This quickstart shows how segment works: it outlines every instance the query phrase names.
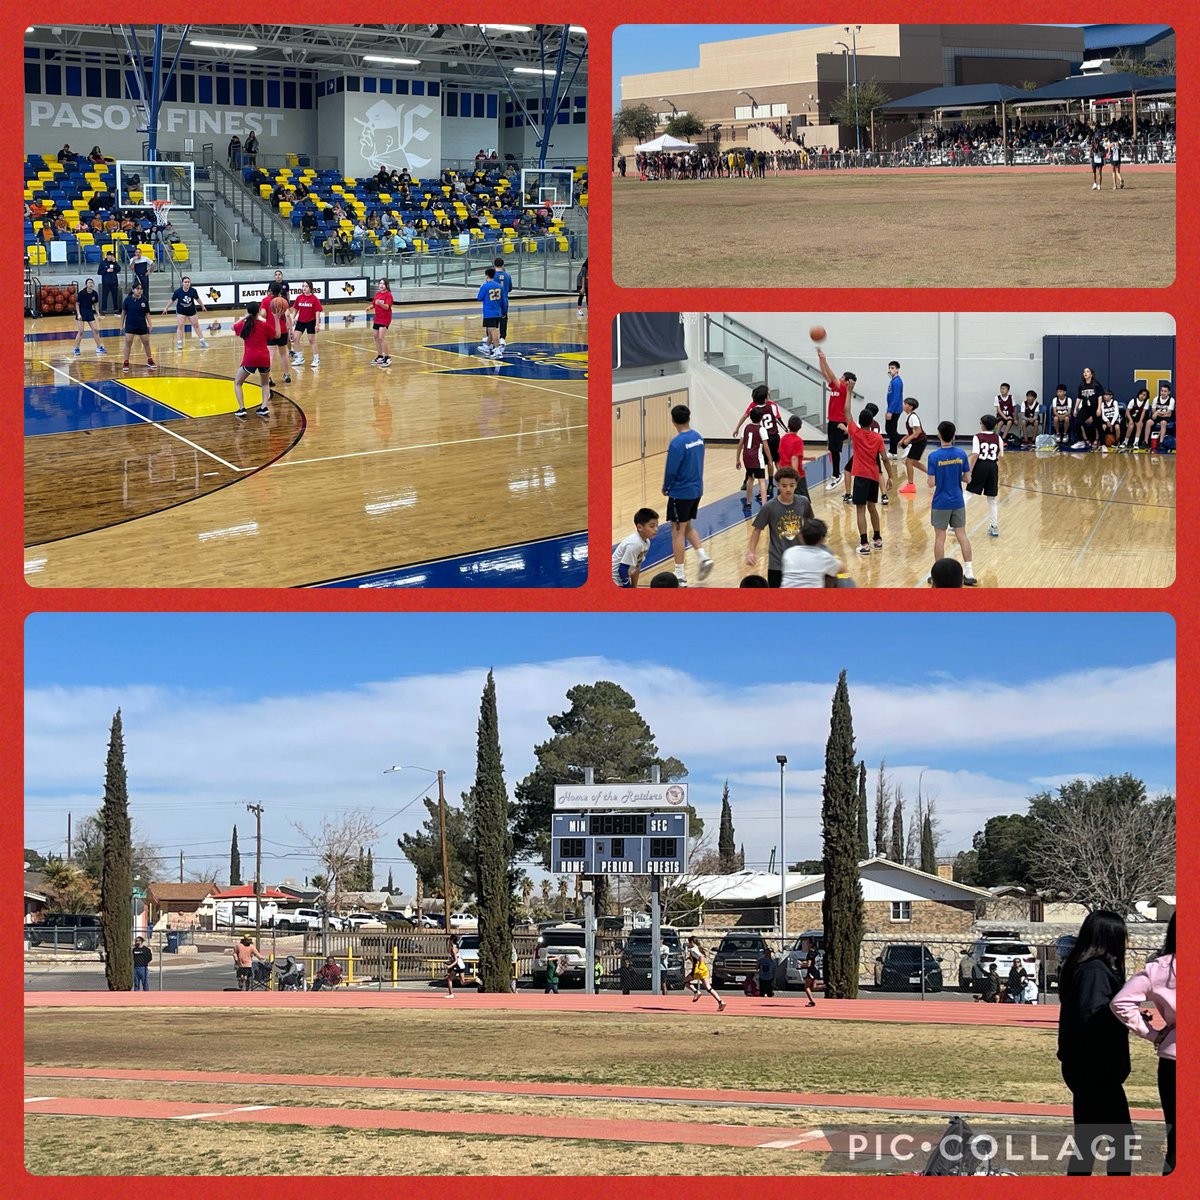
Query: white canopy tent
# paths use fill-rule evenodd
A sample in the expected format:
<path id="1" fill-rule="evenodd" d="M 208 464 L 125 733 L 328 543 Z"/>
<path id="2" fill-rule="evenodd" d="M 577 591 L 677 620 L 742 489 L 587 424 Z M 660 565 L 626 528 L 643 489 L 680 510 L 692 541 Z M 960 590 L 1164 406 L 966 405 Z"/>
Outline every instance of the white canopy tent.
<path id="1" fill-rule="evenodd" d="M 664 134 L 649 142 L 635 146 L 635 153 L 647 153 L 692 150 L 698 148 L 686 141 L 675 138 L 668 134 Z"/>

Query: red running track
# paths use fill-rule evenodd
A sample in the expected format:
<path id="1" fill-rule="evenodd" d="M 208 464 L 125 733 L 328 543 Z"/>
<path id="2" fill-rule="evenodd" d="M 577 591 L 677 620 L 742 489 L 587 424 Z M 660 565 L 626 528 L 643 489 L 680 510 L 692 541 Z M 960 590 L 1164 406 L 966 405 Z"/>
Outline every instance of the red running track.
<path id="1" fill-rule="evenodd" d="M 782 1106 L 952 1115 L 957 1114 L 1047 1118 L 1071 1116 L 1071 1105 L 1003 1102 L 862 1094 L 805 1093 L 738 1089 L 718 1089 L 484 1080 L 479 1079 L 275 1074 L 187 1070 L 109 1068 L 25 1067 L 25 1080 L 58 1079 L 215 1084 L 228 1085 L 436 1092 L 459 1094 L 706 1104 L 730 1106 Z M 1134 1120 L 1162 1120 L 1161 1110 L 1132 1109 Z"/>
<path id="2" fill-rule="evenodd" d="M 588 1013 L 625 1014 L 643 1018 L 691 1013 L 716 1016 L 715 1006 L 707 996 L 697 1005 L 684 996 L 621 995 L 616 993 L 547 995 L 535 993 L 480 994 L 473 991 L 457 993 L 451 1001 L 440 992 L 424 993 L 342 989 L 332 992 L 28 992 L 23 996 L 26 1011 L 47 1008 L 141 1008 L 233 1010 L 245 1008 L 431 1010 L 459 1012 Z M 910 1000 L 819 1000 L 814 1008 L 806 1008 L 803 997 L 750 998 L 738 992 L 728 993 L 722 1020 L 752 1016 L 810 1021 L 835 1020 L 885 1023 L 1015 1027 L 1048 1030 L 1057 1029 L 1058 1007 Z"/>
<path id="3" fill-rule="evenodd" d="M 1010 174 L 1078 173 L 1081 179 L 1091 179 L 1090 164 L 1046 164 L 978 165 L 955 167 L 948 166 L 868 167 L 797 170 L 786 170 L 766 175 L 767 180 L 781 176 L 797 176 L 831 178 L 854 177 L 869 175 L 917 175 Z M 1139 173 L 1176 173 L 1176 163 L 1147 163 L 1143 164 L 1123 164 L 1123 174 L 1133 178 Z M 668 180 L 646 181 L 661 183 L 688 182 L 715 183 L 734 182 L 727 179 L 703 180 Z M 629 177 L 638 182 L 643 182 L 634 175 Z"/>

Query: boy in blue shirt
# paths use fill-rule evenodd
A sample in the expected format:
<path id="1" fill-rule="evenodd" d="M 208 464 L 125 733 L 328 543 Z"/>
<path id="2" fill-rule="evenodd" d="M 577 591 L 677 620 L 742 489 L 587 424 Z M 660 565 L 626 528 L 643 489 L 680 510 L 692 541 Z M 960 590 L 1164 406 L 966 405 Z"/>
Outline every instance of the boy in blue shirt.
<path id="1" fill-rule="evenodd" d="M 501 256 L 494 259 L 493 265 L 496 269 L 496 281 L 503 286 L 502 309 L 499 330 L 499 343 L 501 350 L 505 349 L 509 314 L 509 298 L 512 286 L 512 277 L 504 268 L 504 261 Z"/>
<path id="2" fill-rule="evenodd" d="M 671 525 L 672 545 L 676 577 L 681 587 L 687 585 L 684 557 L 688 543 L 696 550 L 700 560 L 699 578 L 703 582 L 711 572 L 714 564 L 703 547 L 694 525 L 703 492 L 704 442 L 702 437 L 690 428 L 690 409 L 685 405 L 675 405 L 671 411 L 671 419 L 677 431 L 668 448 L 662 493 L 668 498 L 666 516 Z"/>
<path id="3" fill-rule="evenodd" d="M 485 281 L 478 290 L 477 299 L 482 303 L 482 315 L 485 341 L 477 349 L 477 353 L 489 358 L 500 359 L 504 356 L 499 343 L 501 317 L 503 312 L 504 290 L 503 284 L 496 281 L 496 269 L 490 266 L 485 269 Z"/>
<path id="4" fill-rule="evenodd" d="M 898 445 L 900 438 L 899 423 L 903 408 L 904 385 L 899 373 L 901 364 L 893 359 L 888 365 L 889 380 L 886 399 L 885 435 L 888 441 L 888 456 L 895 461 L 898 456 Z"/>
<path id="5" fill-rule="evenodd" d="M 957 429 L 952 421 L 942 421 L 937 428 L 941 445 L 927 456 L 927 469 L 930 488 L 934 491 L 931 510 L 931 523 L 935 531 L 934 560 L 939 562 L 944 556 L 947 527 L 953 529 L 963 556 L 964 585 L 976 586 L 977 582 L 973 574 L 971 545 L 965 531 L 965 499 L 962 487 L 970 481 L 970 465 L 968 456 L 964 450 L 953 445 Z"/>

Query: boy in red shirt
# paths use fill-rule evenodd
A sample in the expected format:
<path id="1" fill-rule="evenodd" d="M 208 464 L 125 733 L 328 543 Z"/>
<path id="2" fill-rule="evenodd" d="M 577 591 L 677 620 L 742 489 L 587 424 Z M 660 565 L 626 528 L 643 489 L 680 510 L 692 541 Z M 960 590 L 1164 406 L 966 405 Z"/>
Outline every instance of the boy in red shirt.
<path id="1" fill-rule="evenodd" d="M 789 466 L 796 470 L 799 476 L 798 494 L 809 496 L 804 467 L 804 443 L 799 434 L 802 427 L 802 419 L 797 416 L 791 416 L 787 423 L 788 432 L 780 439 L 779 454 L 779 466 Z"/>
<path id="2" fill-rule="evenodd" d="M 847 421 L 852 450 L 853 502 L 855 506 L 860 540 L 857 552 L 862 555 L 869 555 L 871 551 L 867 534 L 867 514 L 870 513 L 874 549 L 879 550 L 883 548 L 877 504 L 880 490 L 879 467 L 881 461 L 888 475 L 885 490 L 892 484 L 892 471 L 889 458 L 884 454 L 882 435 L 871 428 L 874 416 L 869 407 L 861 411 L 858 423 Z"/>
<path id="3" fill-rule="evenodd" d="M 857 376 L 851 372 L 843 372 L 840 377 L 835 375 L 827 360 L 823 349 L 818 346 L 817 351 L 819 366 L 828 384 L 829 396 L 827 415 L 827 431 L 828 447 L 831 459 L 831 477 L 826 486 L 828 490 L 835 490 L 843 481 L 841 454 L 848 426 L 847 407 Z"/>

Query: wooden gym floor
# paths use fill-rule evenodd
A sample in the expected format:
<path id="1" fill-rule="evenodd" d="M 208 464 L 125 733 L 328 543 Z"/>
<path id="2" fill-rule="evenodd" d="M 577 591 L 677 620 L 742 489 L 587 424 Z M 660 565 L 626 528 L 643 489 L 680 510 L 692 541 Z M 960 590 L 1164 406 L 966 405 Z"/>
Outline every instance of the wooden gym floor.
<path id="1" fill-rule="evenodd" d="M 999 538 L 990 538 L 987 500 L 970 496 L 967 509 L 967 532 L 972 545 L 974 570 L 981 587 L 1167 587 L 1174 581 L 1176 534 L 1175 455 L 1061 453 L 1045 458 L 1022 450 L 1006 454 L 1000 467 Z M 859 557 L 855 508 L 842 502 L 843 490 L 826 491 L 827 456 L 808 468 L 809 486 L 815 515 L 829 524 L 827 543 L 859 587 L 923 587 L 932 561 L 933 531 L 929 522 L 931 493 L 925 480 L 917 474 L 917 495 L 892 495 L 890 506 L 880 509 L 884 550 Z M 751 522 L 743 514 L 734 445 L 710 444 L 706 447 L 705 494 L 697 527 L 716 566 L 706 582 L 699 584 L 695 552 L 688 550 L 685 561 L 690 587 L 736 587 L 751 569 L 743 566 Z M 665 518 L 665 499 L 660 495 L 665 455 L 658 455 L 613 469 L 613 545 L 633 530 L 632 513 L 645 503 Z M 664 521 L 642 568 L 641 585 L 645 587 L 656 570 L 673 570 L 668 528 Z M 766 575 L 766 531 L 760 538 L 757 573 Z M 954 536 L 947 534 L 947 553 L 960 558 Z M 904 482 L 902 463 L 892 463 L 898 486 Z"/>
<path id="2" fill-rule="evenodd" d="M 328 325 L 318 327 L 318 368 L 304 339 L 305 366 L 291 369 L 290 385 L 276 371 L 271 416 L 238 421 L 232 383 L 242 353 L 229 314 L 200 315 L 208 350 L 189 332 L 177 351 L 174 314 L 153 316 L 152 350 L 159 369 L 151 371 L 136 340 L 127 372 L 115 317 L 100 321 L 106 356 L 96 354 L 90 332 L 73 358 L 74 321 L 63 317 L 25 323 L 25 576 L 33 586 L 579 586 L 586 576 L 587 326 L 571 299 L 513 301 L 505 363 L 492 363 L 474 355 L 481 334 L 477 303 L 398 307 L 389 337 L 390 369 L 371 366 L 375 352 L 365 303 L 329 312 Z M 246 407 L 258 405 L 260 392 L 247 383 Z M 162 284 L 152 305 L 166 302 Z"/>

